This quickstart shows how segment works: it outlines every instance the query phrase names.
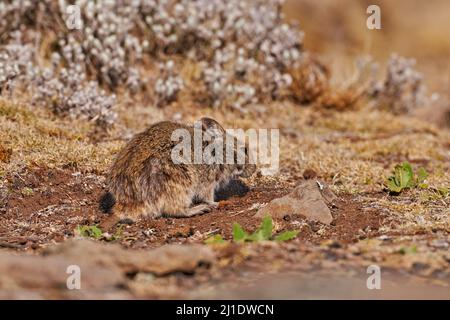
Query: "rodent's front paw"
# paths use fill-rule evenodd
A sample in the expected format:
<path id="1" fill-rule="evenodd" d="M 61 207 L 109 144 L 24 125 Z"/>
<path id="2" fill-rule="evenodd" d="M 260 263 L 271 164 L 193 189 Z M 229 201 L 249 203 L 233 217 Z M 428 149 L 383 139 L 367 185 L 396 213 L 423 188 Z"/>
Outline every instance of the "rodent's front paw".
<path id="1" fill-rule="evenodd" d="M 211 208 L 217 208 L 219 207 L 219 203 L 214 201 L 211 201 L 207 203 Z"/>

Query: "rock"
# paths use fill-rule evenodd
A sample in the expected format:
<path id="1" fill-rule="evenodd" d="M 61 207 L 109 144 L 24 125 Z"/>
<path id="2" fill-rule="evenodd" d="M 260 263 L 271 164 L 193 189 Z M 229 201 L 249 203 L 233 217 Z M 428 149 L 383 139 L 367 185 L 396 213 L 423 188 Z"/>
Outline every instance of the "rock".
<path id="1" fill-rule="evenodd" d="M 130 270 L 137 270 L 141 272 L 149 272 L 159 276 L 179 272 L 191 273 L 195 272 L 195 269 L 202 265 L 209 266 L 214 262 L 214 255 L 209 247 L 202 245 L 167 245 L 152 250 L 146 254 L 142 254 L 140 259 L 127 259 L 120 256 L 121 266 Z M 132 257 L 132 253 L 126 252 Z"/>
<path id="2" fill-rule="evenodd" d="M 261 218 L 266 215 L 270 215 L 274 218 L 279 219 L 283 218 L 288 215 L 301 215 L 312 221 L 317 221 L 329 225 L 333 219 L 329 207 L 335 201 L 336 197 L 328 187 L 324 183 L 317 180 L 307 180 L 298 185 L 291 193 L 283 197 L 272 200 L 268 205 L 258 210 L 255 216 Z"/>
<path id="3" fill-rule="evenodd" d="M 107 264 L 117 266 L 123 273 L 140 272 L 149 272 L 158 275 L 165 275 L 176 272 L 194 272 L 199 265 L 211 265 L 214 260 L 214 255 L 209 247 L 201 245 L 167 245 L 146 251 L 136 250 L 127 250 L 115 244 L 102 244 L 94 241 L 78 240 L 69 241 L 58 246 L 51 247 L 45 251 L 48 255 L 64 255 L 65 258 L 80 261 L 88 260 L 97 264 Z"/>
<path id="4" fill-rule="evenodd" d="M 62 255 L 51 257 L 45 257 L 25 255 L 0 254 L 0 298 L 13 299 L 16 297 L 29 297 L 35 299 L 74 298 L 90 298 L 101 297 L 105 295 L 121 298 L 131 298 L 130 293 L 118 288 L 125 286 L 126 279 L 121 273 L 119 268 L 108 264 L 101 264 L 97 265 L 88 259 L 77 259 L 66 257 Z M 66 273 L 70 265 L 75 265 L 79 267 L 81 272 L 81 290 L 68 290 L 66 282 L 71 274 Z"/>
<path id="5" fill-rule="evenodd" d="M 366 299 L 370 300 L 389 299 L 429 299 L 448 299 L 448 287 L 443 284 L 434 283 L 430 281 L 420 281 L 400 270 L 387 272 L 382 279 L 382 290 L 368 290 L 364 282 L 359 277 L 355 277 L 351 272 L 340 272 L 330 268 L 325 272 L 314 272 L 314 271 L 291 273 L 272 273 L 268 275 L 260 275 L 259 281 L 249 282 L 239 286 L 225 282 L 219 287 L 207 288 L 192 292 L 190 299 L 223 299 L 227 300 L 272 299 L 309 299 L 313 298 L 318 299 Z M 336 263 L 328 260 L 330 266 Z M 355 271 L 356 275 L 361 271 Z M 323 260 L 322 265 L 326 265 Z"/>
<path id="6" fill-rule="evenodd" d="M 59 245 L 46 248 L 40 256 L 0 253 L 0 298 L 11 299 L 17 297 L 29 297 L 34 299 L 63 298 L 85 298 L 126 299 L 135 297 L 129 288 L 132 283 L 129 275 L 140 273 L 149 273 L 155 276 L 169 275 L 177 272 L 194 273 L 199 266 L 212 264 L 215 258 L 213 253 L 209 247 L 201 245 L 168 245 L 150 250 L 127 250 L 116 244 L 108 244 L 87 240 L 71 240 Z M 67 279 L 71 274 L 66 272 L 70 265 L 79 266 L 81 273 L 81 290 L 68 290 L 66 284 Z"/>

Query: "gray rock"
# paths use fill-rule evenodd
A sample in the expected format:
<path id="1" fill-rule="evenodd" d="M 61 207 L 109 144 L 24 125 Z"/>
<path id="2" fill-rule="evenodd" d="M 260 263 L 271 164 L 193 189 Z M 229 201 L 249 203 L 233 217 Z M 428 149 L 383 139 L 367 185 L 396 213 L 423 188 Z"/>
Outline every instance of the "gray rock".
<path id="1" fill-rule="evenodd" d="M 307 180 L 298 185 L 291 193 L 283 197 L 272 200 L 268 205 L 258 210 L 255 216 L 261 218 L 266 215 L 270 215 L 274 218 L 279 219 L 291 215 L 300 215 L 312 221 L 317 221 L 329 225 L 333 219 L 329 208 L 336 199 L 336 197 L 333 193 L 323 182 L 316 180 Z"/>
<path id="2" fill-rule="evenodd" d="M 132 282 L 128 275 L 141 272 L 151 274 L 157 277 L 179 272 L 194 273 L 200 265 L 212 264 L 214 260 L 214 254 L 209 247 L 202 245 L 166 245 L 152 250 L 126 250 L 116 244 L 106 244 L 94 241 L 84 240 L 72 240 L 59 245 L 49 247 L 40 255 L 0 253 L 0 299 L 14 299 L 18 297 L 34 299 L 52 299 L 56 298 L 75 299 L 128 299 L 134 296 L 128 287 Z M 79 267 L 81 272 L 81 290 L 69 290 L 65 284 L 70 275 L 66 271 L 70 265 Z"/>

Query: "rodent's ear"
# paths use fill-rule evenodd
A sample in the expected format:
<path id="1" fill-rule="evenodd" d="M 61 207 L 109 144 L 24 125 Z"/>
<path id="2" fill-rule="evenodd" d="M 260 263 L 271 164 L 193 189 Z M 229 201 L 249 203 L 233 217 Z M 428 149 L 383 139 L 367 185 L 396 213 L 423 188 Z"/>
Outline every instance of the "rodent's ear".
<path id="1" fill-rule="evenodd" d="M 223 127 L 215 120 L 211 118 L 207 117 L 203 117 L 200 119 L 202 126 L 202 130 L 205 131 L 210 131 L 217 130 L 224 133 L 225 131 Z"/>

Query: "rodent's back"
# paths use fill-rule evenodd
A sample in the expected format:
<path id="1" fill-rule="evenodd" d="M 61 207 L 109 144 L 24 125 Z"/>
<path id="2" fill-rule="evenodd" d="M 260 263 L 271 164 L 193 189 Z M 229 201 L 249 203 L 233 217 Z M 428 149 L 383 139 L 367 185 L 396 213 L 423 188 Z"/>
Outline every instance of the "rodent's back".
<path id="1" fill-rule="evenodd" d="M 174 143 L 171 139 L 172 132 L 177 129 L 189 129 L 189 127 L 182 124 L 169 121 L 164 121 L 155 124 L 146 130 L 138 134 L 130 140 L 128 144 L 120 151 L 112 167 L 113 171 L 120 169 L 131 175 L 138 174 L 143 168 L 144 161 L 150 158 L 161 159 L 165 160 L 170 159 L 171 153 Z"/>
<path id="2" fill-rule="evenodd" d="M 155 186 L 160 187 L 167 176 L 173 174 L 174 166 L 171 160 L 171 155 L 172 149 L 175 144 L 171 139 L 172 132 L 177 129 L 186 129 L 190 131 L 189 127 L 182 124 L 169 121 L 165 121 L 154 124 L 146 130 L 134 136 L 119 153 L 110 170 L 107 183 L 109 191 L 113 193 L 116 198 L 127 199 L 131 201 L 141 202 L 144 195 L 142 188 L 142 179 L 151 180 Z M 182 174 L 182 167 L 177 168 Z M 152 181 L 150 177 L 154 178 Z"/>

